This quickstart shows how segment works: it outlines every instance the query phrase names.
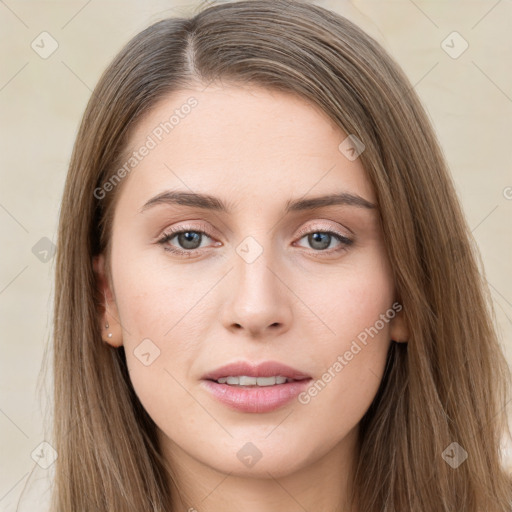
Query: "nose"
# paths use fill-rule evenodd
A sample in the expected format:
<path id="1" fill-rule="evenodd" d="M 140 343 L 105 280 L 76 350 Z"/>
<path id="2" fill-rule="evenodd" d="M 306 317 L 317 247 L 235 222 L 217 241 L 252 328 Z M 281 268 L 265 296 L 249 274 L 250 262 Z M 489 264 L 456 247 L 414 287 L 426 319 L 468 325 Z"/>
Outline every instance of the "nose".
<path id="1" fill-rule="evenodd" d="M 252 262 L 247 261 L 237 253 L 234 254 L 234 270 L 228 274 L 225 284 L 227 300 L 222 310 L 222 322 L 225 328 L 233 332 L 245 332 L 252 337 L 262 337 L 275 336 L 283 333 L 290 328 L 293 313 L 291 305 L 294 295 L 286 284 L 287 279 L 282 267 L 276 259 L 271 257 L 270 251 L 264 251 Z"/>

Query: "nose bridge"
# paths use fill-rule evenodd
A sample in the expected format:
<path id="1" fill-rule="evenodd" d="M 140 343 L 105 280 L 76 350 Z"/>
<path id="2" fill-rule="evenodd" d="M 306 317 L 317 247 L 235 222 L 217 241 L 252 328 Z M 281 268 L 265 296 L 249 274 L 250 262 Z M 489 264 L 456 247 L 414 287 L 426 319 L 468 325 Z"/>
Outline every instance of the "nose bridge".
<path id="1" fill-rule="evenodd" d="M 247 236 L 236 248 L 235 266 L 236 270 L 235 275 L 237 282 L 234 287 L 237 293 L 246 299 L 254 298 L 256 301 L 258 298 L 268 300 L 272 297 L 276 297 L 278 292 L 277 288 L 276 277 L 269 269 L 278 264 L 271 247 L 269 237 L 259 234 L 258 239 L 254 236 Z"/>
<path id="2" fill-rule="evenodd" d="M 272 249 L 270 238 L 264 234 L 253 236 L 248 236 L 235 248 L 234 263 L 235 271 L 231 274 L 230 289 L 230 298 L 225 305 L 224 320 L 226 327 L 230 328 L 234 325 L 256 332 L 264 330 L 271 326 L 278 326 L 282 327 L 288 324 L 291 316 L 285 287 L 280 278 L 278 268 L 282 268 L 279 261 L 278 252 Z"/>

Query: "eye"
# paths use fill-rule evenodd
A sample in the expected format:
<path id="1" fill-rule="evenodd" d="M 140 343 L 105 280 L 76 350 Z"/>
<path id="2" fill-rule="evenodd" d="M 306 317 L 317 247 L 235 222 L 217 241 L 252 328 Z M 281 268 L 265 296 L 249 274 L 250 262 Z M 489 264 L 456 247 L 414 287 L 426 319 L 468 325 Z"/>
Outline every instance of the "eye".
<path id="1" fill-rule="evenodd" d="M 190 227 L 191 228 L 181 226 L 178 228 L 170 228 L 157 242 L 163 246 L 165 250 L 181 255 L 189 257 L 195 255 L 197 251 L 201 248 L 201 243 L 204 239 L 204 237 L 211 238 L 209 234 L 206 231 Z M 170 243 L 174 238 L 180 247 L 171 244 Z"/>
<path id="2" fill-rule="evenodd" d="M 303 231 L 298 234 L 303 235 L 300 240 L 306 238 L 309 245 L 317 252 L 325 252 L 329 254 L 335 253 L 346 250 L 349 246 L 353 244 L 353 240 L 336 231 L 328 230 L 312 230 L 308 231 Z M 338 241 L 338 247 L 328 250 L 332 243 Z"/>
<path id="3" fill-rule="evenodd" d="M 197 254 L 203 248 L 202 243 L 205 238 L 213 239 L 205 229 L 198 229 L 194 227 L 181 226 L 177 228 L 169 228 L 157 242 L 163 246 L 165 250 L 186 257 L 191 257 Z M 315 253 L 325 253 L 326 256 L 346 250 L 354 241 L 342 234 L 332 230 L 326 230 L 319 229 L 315 230 L 303 230 L 299 232 L 300 240 L 306 238 L 308 243 Z M 332 242 L 338 242 L 338 247 L 332 248 Z M 178 246 L 171 243 L 174 239 Z M 216 245 L 222 245 L 219 241 Z"/>

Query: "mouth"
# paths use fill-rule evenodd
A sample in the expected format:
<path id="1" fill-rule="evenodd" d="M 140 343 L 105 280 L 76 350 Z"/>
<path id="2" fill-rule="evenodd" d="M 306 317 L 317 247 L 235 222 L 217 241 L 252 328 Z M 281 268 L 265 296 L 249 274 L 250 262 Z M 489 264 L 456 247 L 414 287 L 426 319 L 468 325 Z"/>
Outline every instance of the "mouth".
<path id="1" fill-rule="evenodd" d="M 266 387 L 285 384 L 291 382 L 298 382 L 302 380 L 306 380 L 306 378 L 300 379 L 286 378 L 288 377 L 282 376 L 256 377 L 243 375 L 244 376 L 232 376 L 222 377 L 218 379 L 206 379 L 219 384 L 226 384 L 230 386 L 257 388 L 260 387 Z"/>
<path id="2" fill-rule="evenodd" d="M 259 385 L 263 386 L 267 385 L 282 384 L 287 381 L 296 381 L 311 378 L 311 376 L 285 364 L 274 361 L 266 361 L 259 363 L 252 363 L 245 361 L 237 361 L 216 369 L 202 376 L 202 380 L 212 380 L 217 382 L 222 378 L 227 380 L 219 383 L 246 385 Z M 287 380 L 283 382 L 283 378 Z M 269 379 L 276 379 L 274 381 Z"/>
<path id="3" fill-rule="evenodd" d="M 247 413 L 261 413 L 273 411 L 286 405 L 309 385 L 312 378 L 308 375 L 295 369 L 277 362 L 265 362 L 258 365 L 253 365 L 243 361 L 230 364 L 213 371 L 203 376 L 202 385 L 211 395 L 223 404 L 231 409 Z"/>

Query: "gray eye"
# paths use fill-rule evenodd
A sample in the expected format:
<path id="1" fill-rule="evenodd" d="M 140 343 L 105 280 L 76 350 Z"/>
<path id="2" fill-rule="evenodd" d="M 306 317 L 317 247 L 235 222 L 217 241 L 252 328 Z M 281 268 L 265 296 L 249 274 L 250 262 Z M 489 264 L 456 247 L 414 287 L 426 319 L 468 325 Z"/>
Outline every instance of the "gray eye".
<path id="1" fill-rule="evenodd" d="M 175 235 L 181 247 L 185 249 L 196 249 L 200 246 L 201 242 L 202 234 L 192 231 L 186 231 Z"/>

